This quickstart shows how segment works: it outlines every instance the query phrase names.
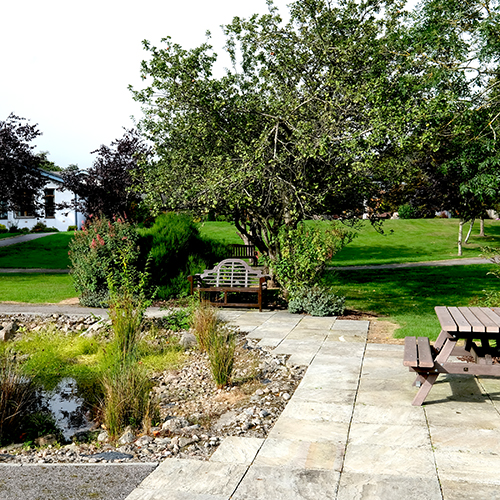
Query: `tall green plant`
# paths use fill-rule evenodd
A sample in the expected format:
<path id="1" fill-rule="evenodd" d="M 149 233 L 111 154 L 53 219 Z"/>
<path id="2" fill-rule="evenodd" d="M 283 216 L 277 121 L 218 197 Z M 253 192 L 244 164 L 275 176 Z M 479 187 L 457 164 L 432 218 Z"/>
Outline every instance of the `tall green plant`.
<path id="1" fill-rule="evenodd" d="M 348 230 L 333 223 L 329 224 L 328 227 L 306 224 L 302 222 L 295 229 L 283 226 L 278 236 L 279 254 L 275 259 L 268 259 L 267 263 L 286 295 L 295 289 L 314 286 L 321 281 L 327 262 L 353 238 L 353 233 Z"/>

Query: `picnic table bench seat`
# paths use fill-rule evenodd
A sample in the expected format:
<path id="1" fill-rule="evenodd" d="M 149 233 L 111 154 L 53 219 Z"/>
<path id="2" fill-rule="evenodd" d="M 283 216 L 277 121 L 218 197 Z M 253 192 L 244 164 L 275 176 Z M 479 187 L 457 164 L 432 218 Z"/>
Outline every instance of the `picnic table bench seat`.
<path id="1" fill-rule="evenodd" d="M 188 277 L 190 284 L 190 293 L 199 292 L 201 298 L 204 293 L 208 293 L 210 304 L 228 307 L 257 307 L 262 311 L 269 276 L 265 275 L 261 270 L 250 267 L 247 263 L 240 259 L 225 259 L 212 269 L 206 270 L 202 273 L 193 275 Z M 228 300 L 228 294 L 235 293 L 249 293 L 256 294 L 256 302 L 232 302 Z M 217 293 L 219 300 L 211 300 L 209 296 Z M 220 300 L 222 294 L 223 300 Z"/>

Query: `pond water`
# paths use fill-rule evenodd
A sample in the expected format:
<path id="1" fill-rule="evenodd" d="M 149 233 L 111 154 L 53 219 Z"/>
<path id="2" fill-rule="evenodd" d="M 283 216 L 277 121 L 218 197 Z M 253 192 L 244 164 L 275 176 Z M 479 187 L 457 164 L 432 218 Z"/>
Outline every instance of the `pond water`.
<path id="1" fill-rule="evenodd" d="M 90 430 L 92 426 L 92 422 L 88 420 L 84 406 L 84 400 L 78 394 L 78 389 L 76 381 L 71 378 L 63 378 L 55 390 L 42 396 L 45 404 L 51 412 L 56 420 L 56 424 L 61 430 L 65 439 L 69 441 L 74 434 Z"/>

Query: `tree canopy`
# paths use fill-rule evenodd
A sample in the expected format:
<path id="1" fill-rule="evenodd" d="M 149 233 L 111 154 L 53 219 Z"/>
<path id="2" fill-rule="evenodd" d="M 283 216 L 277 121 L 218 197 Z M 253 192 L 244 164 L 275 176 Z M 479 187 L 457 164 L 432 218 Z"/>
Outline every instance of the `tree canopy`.
<path id="1" fill-rule="evenodd" d="M 128 214 L 128 216 L 134 215 L 134 211 L 141 199 L 140 193 L 133 192 L 131 188 L 133 184 L 134 174 L 137 174 L 137 162 L 144 156 L 148 154 L 148 147 L 136 129 L 125 130 L 124 136 L 112 142 L 110 146 L 104 145 L 91 153 L 97 153 L 97 157 L 89 170 L 80 170 L 74 164 L 63 171 L 64 188 L 72 191 L 80 197 L 71 205 L 86 215 L 103 215 L 109 218 L 118 215 Z"/>
<path id="2" fill-rule="evenodd" d="M 43 162 L 42 158 L 33 153 L 35 146 L 31 144 L 41 133 L 35 125 L 31 125 L 23 118 L 10 114 L 5 121 L 0 121 L 0 183 L 1 189 L 0 200 L 8 210 L 16 210 L 21 206 L 30 211 L 35 211 L 39 203 L 41 193 L 46 181 L 39 170 Z"/>
<path id="3" fill-rule="evenodd" d="M 422 187 L 448 186 L 446 199 L 466 215 L 497 196 L 500 183 L 497 166 L 498 88 L 498 0 L 462 2 L 455 0 L 424 0 L 413 16 L 404 11 L 404 1 L 390 0 L 302 0 L 290 4 L 290 21 L 284 24 L 277 9 L 269 1 L 269 14 L 244 19 L 236 18 L 224 28 L 232 66 L 221 78 L 213 75 L 217 57 L 208 43 L 187 51 L 166 37 L 159 48 L 143 42 L 150 58 L 141 65 L 146 88 L 133 91 L 134 98 L 143 105 L 144 116 L 139 127 L 154 144 L 155 156 L 143 165 L 143 192 L 154 209 L 190 209 L 202 214 L 212 210 L 233 217 L 238 228 L 271 257 L 277 252 L 277 235 L 283 223 L 293 228 L 300 220 L 323 215 L 346 219 L 358 216 L 385 191 L 418 177 Z"/>
<path id="4" fill-rule="evenodd" d="M 282 223 L 294 227 L 299 221 L 320 215 L 348 218 L 362 213 L 364 205 L 386 184 L 395 182 L 404 171 L 395 154 L 408 127 L 407 115 L 413 115 L 417 100 L 410 90 L 410 78 L 403 69 L 407 64 L 398 47 L 403 15 L 398 2 L 364 1 L 341 1 L 337 7 L 323 0 L 305 0 L 291 5 L 291 20 L 285 25 L 273 4 L 269 2 L 269 14 L 244 20 L 236 17 L 226 28 L 227 48 L 234 66 L 221 77 L 215 77 L 212 72 L 216 57 L 207 43 L 193 50 L 185 50 L 167 37 L 160 48 L 143 43 L 151 58 L 142 64 L 142 76 L 149 84 L 144 90 L 134 91 L 134 98 L 143 104 L 145 116 L 140 125 L 143 132 L 154 142 L 156 157 L 145 167 L 145 189 L 149 202 L 156 208 L 184 208 L 206 213 L 211 210 L 233 217 L 239 230 L 248 236 L 264 252 L 272 255 L 277 234 Z"/>

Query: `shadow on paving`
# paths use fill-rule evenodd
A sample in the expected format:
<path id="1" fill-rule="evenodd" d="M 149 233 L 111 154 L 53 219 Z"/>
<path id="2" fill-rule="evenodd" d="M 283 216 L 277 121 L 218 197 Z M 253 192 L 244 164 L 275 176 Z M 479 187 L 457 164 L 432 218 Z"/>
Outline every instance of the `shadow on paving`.
<path id="1" fill-rule="evenodd" d="M 123 500 L 157 467 L 156 463 L 144 464 L 66 465 L 41 464 L 37 465 L 0 465 L 0 500 Z"/>

